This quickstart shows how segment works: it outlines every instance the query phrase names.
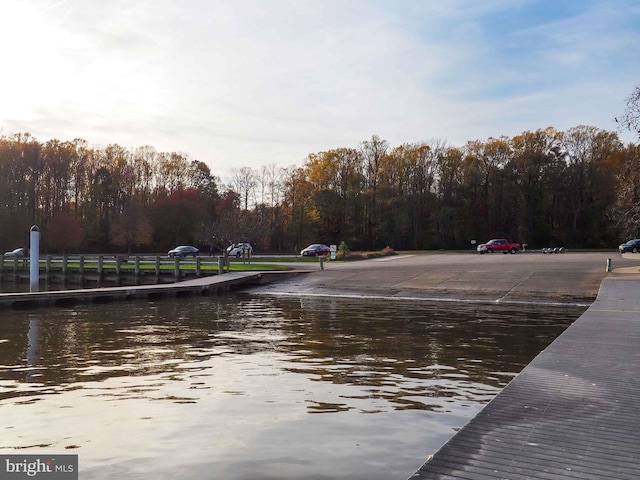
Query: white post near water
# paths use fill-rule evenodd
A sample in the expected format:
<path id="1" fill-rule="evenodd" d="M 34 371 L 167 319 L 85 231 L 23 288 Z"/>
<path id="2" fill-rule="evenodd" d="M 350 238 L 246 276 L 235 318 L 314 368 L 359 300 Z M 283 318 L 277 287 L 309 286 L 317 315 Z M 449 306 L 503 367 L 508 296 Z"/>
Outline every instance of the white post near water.
<path id="1" fill-rule="evenodd" d="M 40 235 L 39 228 L 35 225 L 30 228 L 30 250 L 29 248 L 30 255 L 30 292 L 39 292 L 39 247 Z"/>

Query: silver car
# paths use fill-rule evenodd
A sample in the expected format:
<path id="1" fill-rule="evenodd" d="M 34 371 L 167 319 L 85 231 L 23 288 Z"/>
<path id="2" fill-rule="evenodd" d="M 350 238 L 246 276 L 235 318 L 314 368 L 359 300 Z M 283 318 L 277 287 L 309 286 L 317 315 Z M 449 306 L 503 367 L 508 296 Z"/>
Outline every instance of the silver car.
<path id="1" fill-rule="evenodd" d="M 228 256 L 235 256 L 237 259 L 243 255 L 243 251 L 250 256 L 253 254 L 253 249 L 251 243 L 239 243 L 231 245 L 227 248 Z"/>

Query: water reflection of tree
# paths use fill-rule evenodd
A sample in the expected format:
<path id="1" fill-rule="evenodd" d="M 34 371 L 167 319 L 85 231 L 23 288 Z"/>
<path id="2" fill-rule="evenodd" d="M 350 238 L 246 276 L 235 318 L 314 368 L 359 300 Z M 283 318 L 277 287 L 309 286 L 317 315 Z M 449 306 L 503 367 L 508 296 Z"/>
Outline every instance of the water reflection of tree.
<path id="1" fill-rule="evenodd" d="M 298 337 L 303 353 L 296 360 L 299 365 L 289 370 L 305 374 L 318 381 L 371 387 L 370 396 L 381 396 L 397 404 L 397 408 L 425 408 L 428 397 L 437 398 L 455 397 L 477 401 L 488 400 L 562 331 L 584 309 L 546 308 L 542 310 L 538 307 L 511 309 L 487 305 L 446 304 L 402 303 L 346 299 L 305 299 L 298 302 L 281 302 L 284 316 L 290 319 L 287 329 Z"/>
<path id="2" fill-rule="evenodd" d="M 441 408 L 443 399 L 453 398 L 481 401 L 488 399 L 582 312 L 578 309 L 556 308 L 511 310 L 495 306 L 440 304 L 321 298 L 287 299 L 230 296 L 124 303 L 99 306 L 90 305 L 67 309 L 43 309 L 38 313 L 37 360 L 33 361 L 34 327 L 29 338 L 29 314 L 1 314 L 6 317 L 0 324 L 0 364 L 6 366 L 2 378 L 7 386 L 0 394 L 0 398 L 38 394 L 36 390 L 9 387 L 26 381 L 25 367 L 29 367 L 29 382 L 39 382 L 51 394 L 58 389 L 119 376 L 168 375 L 204 368 L 203 361 L 218 355 L 247 355 L 269 352 L 283 355 L 282 370 L 304 375 L 311 381 L 355 387 L 344 395 L 344 401 L 378 397 L 396 408 Z M 321 402 L 310 408 L 314 411 L 349 408 L 335 402 Z"/>

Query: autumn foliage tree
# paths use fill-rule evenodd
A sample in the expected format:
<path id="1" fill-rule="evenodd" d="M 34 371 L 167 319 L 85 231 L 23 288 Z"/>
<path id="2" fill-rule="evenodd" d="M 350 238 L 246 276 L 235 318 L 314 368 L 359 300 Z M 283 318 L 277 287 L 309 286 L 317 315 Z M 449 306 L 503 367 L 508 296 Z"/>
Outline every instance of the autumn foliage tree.
<path id="1" fill-rule="evenodd" d="M 123 211 L 114 220 L 111 226 L 111 242 L 115 245 L 126 248 L 127 253 L 131 253 L 133 248 L 151 243 L 153 236 L 153 228 L 146 208 L 135 203 L 131 203 L 125 207 Z"/>
<path id="2" fill-rule="evenodd" d="M 181 244 L 200 244 L 201 239 L 198 234 L 206 221 L 206 212 L 201 198 L 196 190 L 192 188 L 178 189 L 165 198 L 158 200 L 151 209 L 151 221 L 154 232 L 153 240 L 157 249 L 169 249 Z"/>
<path id="3" fill-rule="evenodd" d="M 71 214 L 64 212 L 56 212 L 49 223 L 46 229 L 42 234 L 42 243 L 45 248 L 50 249 L 55 252 L 61 252 L 65 253 L 78 247 L 82 244 L 84 236 L 84 231 L 79 221 Z"/>
<path id="4" fill-rule="evenodd" d="M 39 225 L 52 249 L 98 253 L 117 250 L 159 252 L 186 243 L 207 249 L 212 242 L 222 249 L 229 242 L 250 241 L 258 251 L 295 251 L 311 243 L 346 244 L 353 250 L 376 249 L 470 249 L 473 242 L 498 236 L 537 247 L 560 245 L 568 247 L 615 247 L 623 237 L 640 235 L 638 145 L 623 145 L 616 133 L 581 124 L 562 132 L 550 127 L 453 146 L 440 139 L 407 143 L 394 147 L 376 134 L 353 148 L 340 147 L 307 155 L 301 164 L 279 169 L 274 164 L 257 170 L 247 167 L 234 168 L 226 188 L 206 163 L 176 152 L 159 152 L 149 145 L 130 150 L 114 143 L 104 147 L 90 147 L 85 140 L 39 142 L 27 132 L 0 137 L 0 249 L 10 249 L 25 243 L 30 225 Z M 640 86 L 630 98 L 618 124 L 640 135 Z"/>

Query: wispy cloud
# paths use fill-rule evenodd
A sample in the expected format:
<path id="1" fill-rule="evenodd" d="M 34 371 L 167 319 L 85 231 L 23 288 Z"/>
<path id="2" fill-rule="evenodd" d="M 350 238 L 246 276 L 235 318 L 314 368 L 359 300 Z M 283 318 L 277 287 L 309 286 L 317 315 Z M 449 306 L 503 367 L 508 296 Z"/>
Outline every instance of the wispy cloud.
<path id="1" fill-rule="evenodd" d="M 525 130 L 554 126 L 562 130 L 582 123 L 615 130 L 613 118 L 624 109 L 624 100 L 640 81 L 639 42 L 640 12 L 634 1 L 496 0 L 482 2 L 421 0 L 399 2 L 326 0 L 322 2 L 269 1 L 142 0 L 130 2 L 24 0 L 20 2 L 3 1 L 0 23 L 0 52 L 16 74 L 4 78 L 0 87 L 0 126 L 6 131 L 28 131 L 40 138 L 85 138 L 91 143 L 117 143 L 132 147 L 149 144 L 160 150 L 181 151 L 209 163 L 218 175 L 238 166 L 301 163 L 307 154 L 340 146 L 355 146 L 375 133 L 395 144 L 441 137 L 452 145 L 490 136 L 515 135 Z M 9 47 L 19 37 L 21 46 Z"/>

